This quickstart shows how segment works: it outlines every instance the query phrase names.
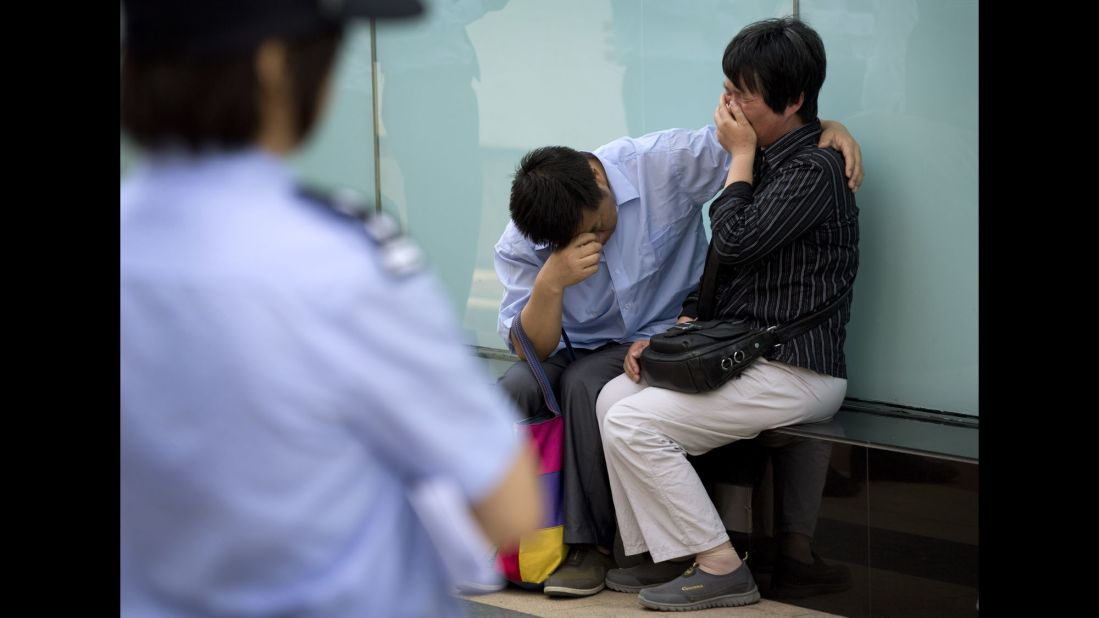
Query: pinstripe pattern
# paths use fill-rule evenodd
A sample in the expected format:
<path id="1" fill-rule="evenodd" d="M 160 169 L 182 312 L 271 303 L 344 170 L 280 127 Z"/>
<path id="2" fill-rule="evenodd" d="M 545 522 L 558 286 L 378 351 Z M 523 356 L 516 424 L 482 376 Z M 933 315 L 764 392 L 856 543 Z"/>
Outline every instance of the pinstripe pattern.
<path id="1" fill-rule="evenodd" d="M 768 147 L 757 151 L 753 173 L 754 188 L 745 182 L 732 183 L 710 206 L 714 250 L 719 264 L 715 290 L 715 318 L 743 320 L 757 327 L 782 325 L 822 307 L 854 283 L 858 265 L 858 212 L 853 193 L 847 188 L 842 154 L 832 149 L 816 148 L 822 130 L 818 119 L 788 133 Z M 764 356 L 770 359 L 846 379 L 847 375 L 843 348 L 851 305 L 850 296 L 831 319 Z"/>

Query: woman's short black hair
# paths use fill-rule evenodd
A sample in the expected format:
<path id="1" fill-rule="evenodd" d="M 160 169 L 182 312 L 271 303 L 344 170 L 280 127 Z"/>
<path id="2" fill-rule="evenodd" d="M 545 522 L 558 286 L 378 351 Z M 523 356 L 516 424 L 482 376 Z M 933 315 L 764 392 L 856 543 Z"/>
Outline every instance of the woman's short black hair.
<path id="1" fill-rule="evenodd" d="M 244 148 L 253 145 L 260 127 L 260 92 L 255 66 L 255 49 L 248 51 L 216 56 L 124 53 L 122 62 L 120 119 L 122 128 L 136 143 L 148 149 L 155 149 L 178 143 L 193 152 L 211 146 L 230 149 Z M 337 29 L 286 40 L 289 68 L 293 85 L 296 131 L 299 140 L 304 140 L 313 127 L 318 115 L 324 81 L 332 69 L 341 38 L 341 31 Z"/>
<path id="2" fill-rule="evenodd" d="M 817 99 L 826 75 L 826 57 L 822 40 L 816 32 L 802 21 L 792 17 L 759 20 L 741 30 L 728 45 L 723 56 L 722 66 L 725 76 L 738 88 L 761 95 L 770 109 L 777 113 L 783 112 L 788 106 L 797 102 L 799 95 L 804 94 L 804 101 L 797 113 L 805 123 L 817 118 Z"/>

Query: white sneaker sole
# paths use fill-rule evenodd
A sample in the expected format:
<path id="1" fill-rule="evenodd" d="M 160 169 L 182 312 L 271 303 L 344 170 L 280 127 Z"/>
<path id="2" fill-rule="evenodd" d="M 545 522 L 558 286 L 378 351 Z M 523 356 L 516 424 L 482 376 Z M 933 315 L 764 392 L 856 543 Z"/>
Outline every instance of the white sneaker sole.
<path id="1" fill-rule="evenodd" d="M 584 597 L 596 594 L 604 588 L 604 584 L 601 583 L 595 587 L 586 589 L 575 588 L 560 586 L 545 586 L 542 591 L 548 596 L 573 597 Z"/>

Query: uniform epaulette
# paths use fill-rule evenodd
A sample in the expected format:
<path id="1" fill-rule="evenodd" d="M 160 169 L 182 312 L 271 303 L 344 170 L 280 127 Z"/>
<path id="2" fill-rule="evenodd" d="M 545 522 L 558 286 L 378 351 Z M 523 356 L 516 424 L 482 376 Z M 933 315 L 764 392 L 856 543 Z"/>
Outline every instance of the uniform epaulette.
<path id="1" fill-rule="evenodd" d="M 359 193 L 350 189 L 342 188 L 331 191 L 326 191 L 311 187 L 299 187 L 299 193 L 311 201 L 322 205 L 339 214 L 359 221 L 370 239 L 377 244 L 383 268 L 391 275 L 406 276 L 422 271 L 425 261 L 421 249 L 410 239 L 401 232 L 398 222 L 386 212 L 376 212 L 366 199 Z"/>

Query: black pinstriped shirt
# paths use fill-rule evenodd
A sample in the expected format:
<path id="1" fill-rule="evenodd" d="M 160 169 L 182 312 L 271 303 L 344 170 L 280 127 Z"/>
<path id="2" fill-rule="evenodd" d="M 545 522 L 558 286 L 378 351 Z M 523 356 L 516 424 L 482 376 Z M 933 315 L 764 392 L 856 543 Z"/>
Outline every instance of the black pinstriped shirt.
<path id="1" fill-rule="evenodd" d="M 757 150 L 753 172 L 753 185 L 739 181 L 725 188 L 710 206 L 713 253 L 719 264 L 717 273 L 714 318 L 745 321 L 757 327 L 780 326 L 821 308 L 853 284 L 858 269 L 858 210 L 844 174 L 844 159 L 837 150 L 816 147 L 822 130 L 818 119 L 784 135 L 770 146 Z M 766 358 L 841 378 L 847 378 L 844 345 L 852 298 L 848 297 L 839 310 L 822 324 L 766 354 Z M 684 306 L 683 315 L 695 315 L 697 292 L 689 296 Z"/>

